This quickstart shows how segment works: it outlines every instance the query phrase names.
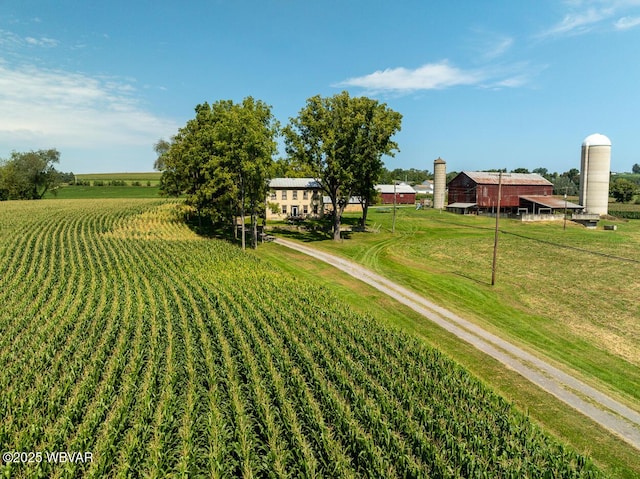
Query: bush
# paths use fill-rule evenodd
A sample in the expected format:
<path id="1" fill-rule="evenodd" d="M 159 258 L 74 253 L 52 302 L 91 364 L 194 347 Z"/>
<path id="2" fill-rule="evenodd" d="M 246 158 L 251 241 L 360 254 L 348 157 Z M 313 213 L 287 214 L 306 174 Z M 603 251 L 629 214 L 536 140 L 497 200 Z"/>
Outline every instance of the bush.
<path id="1" fill-rule="evenodd" d="M 618 218 L 631 219 L 640 219 L 640 211 L 609 211 L 609 216 L 614 216 Z"/>

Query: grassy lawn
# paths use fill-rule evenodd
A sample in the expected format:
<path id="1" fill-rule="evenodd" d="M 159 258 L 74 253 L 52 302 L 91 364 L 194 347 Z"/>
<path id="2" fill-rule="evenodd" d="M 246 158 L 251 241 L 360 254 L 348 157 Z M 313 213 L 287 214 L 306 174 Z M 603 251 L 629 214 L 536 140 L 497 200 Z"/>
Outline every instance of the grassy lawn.
<path id="1" fill-rule="evenodd" d="M 640 287 L 640 221 L 619 222 L 617 231 L 589 230 L 569 222 L 565 231 L 561 222 L 539 223 L 522 223 L 515 220 L 502 220 L 500 227 L 496 286 L 490 286 L 495 219 L 402 208 L 397 213 L 395 234 L 391 233 L 392 212 L 371 210 L 368 223 L 379 229 L 379 233 L 348 233 L 348 239 L 336 242 L 296 231 L 282 233 L 294 239 L 313 241 L 315 247 L 350 258 L 422 294 L 426 297 L 489 330 L 551 360 L 557 365 L 578 373 L 582 379 L 603 389 L 637 410 L 640 406 L 640 305 L 637 296 Z M 346 221 L 354 222 L 355 216 Z"/>

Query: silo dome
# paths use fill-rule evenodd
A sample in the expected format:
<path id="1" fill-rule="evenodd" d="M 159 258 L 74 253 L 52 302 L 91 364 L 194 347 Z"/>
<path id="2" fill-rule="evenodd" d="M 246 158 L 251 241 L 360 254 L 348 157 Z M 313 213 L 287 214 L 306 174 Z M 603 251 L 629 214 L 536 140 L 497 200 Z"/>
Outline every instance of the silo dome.
<path id="1" fill-rule="evenodd" d="M 581 146 L 611 146 L 611 140 L 606 136 L 598 133 L 587 136 Z"/>

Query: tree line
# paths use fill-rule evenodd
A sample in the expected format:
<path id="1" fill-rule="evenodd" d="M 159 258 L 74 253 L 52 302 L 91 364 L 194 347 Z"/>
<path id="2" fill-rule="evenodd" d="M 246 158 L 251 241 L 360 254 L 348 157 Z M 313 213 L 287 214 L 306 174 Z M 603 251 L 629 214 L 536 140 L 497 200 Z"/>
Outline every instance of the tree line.
<path id="1" fill-rule="evenodd" d="M 636 195 L 640 194 L 640 176 L 635 173 L 636 169 L 640 171 L 640 165 L 633 165 L 634 174 L 618 174 L 612 175 L 609 185 L 610 196 L 614 198 L 617 202 L 630 202 Z M 554 184 L 554 195 L 566 194 L 574 196 L 579 193 L 580 173 L 579 169 L 573 168 L 566 172 L 560 174 L 556 172 L 550 174 L 546 168 L 535 168 L 531 173 L 538 173 Z M 510 171 L 513 173 L 529 173 L 529 170 L 525 168 L 517 168 Z"/>
<path id="2" fill-rule="evenodd" d="M 284 127 L 273 117 L 270 106 L 249 96 L 240 103 L 225 100 L 197 105 L 195 118 L 187 122 L 170 141 L 160 140 L 155 146 L 158 157 L 155 167 L 162 171 L 161 190 L 165 195 L 185 195 L 187 204 L 194 209 L 198 219 L 206 218 L 215 224 L 240 226 L 242 247 L 246 247 L 245 230 L 245 217 L 250 217 L 251 245 L 256 248 L 258 240 L 258 220 L 264 216 L 270 179 L 280 172 L 297 172 L 317 179 L 333 207 L 333 238 L 339 240 L 342 213 L 352 196 L 361 198 L 363 209 L 362 223 L 366 222 L 366 211 L 375 194 L 374 188 L 383 167 L 382 155 L 393 156 L 399 147 L 391 138 L 400 129 L 402 116 L 385 105 L 366 97 L 351 97 L 346 91 L 331 97 L 314 96 L 308 100 L 297 116 Z M 274 161 L 278 136 L 284 139 L 288 158 Z"/>
<path id="3" fill-rule="evenodd" d="M 60 153 L 55 149 L 48 149 L 25 152 L 12 152 L 8 160 L 0 160 L 0 200 L 35 199 L 41 199 L 47 191 L 54 191 L 61 183 L 72 183 L 75 179 L 73 173 L 64 173 L 55 169 L 54 165 L 59 163 Z"/>

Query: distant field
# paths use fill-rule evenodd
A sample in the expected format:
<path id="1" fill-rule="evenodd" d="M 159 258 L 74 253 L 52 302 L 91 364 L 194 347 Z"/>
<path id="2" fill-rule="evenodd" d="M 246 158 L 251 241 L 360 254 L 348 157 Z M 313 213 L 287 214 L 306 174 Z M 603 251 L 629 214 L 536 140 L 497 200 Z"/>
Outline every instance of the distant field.
<path id="1" fill-rule="evenodd" d="M 640 212 L 640 204 L 630 203 L 609 203 L 609 207 L 608 208 L 609 210 L 632 211 L 636 211 Z"/>
<path id="2" fill-rule="evenodd" d="M 159 199 L 7 201 L 0 210 L 0 451 L 91 452 L 92 460 L 85 464 L 55 464 L 46 460 L 8 464 L 13 455 L 3 455 L 0 472 L 3 477 L 476 477 L 604 477 L 590 459 L 559 443 L 514 407 L 437 350 L 406 333 L 389 328 L 373 316 L 357 313 L 328 289 L 222 241 L 201 239 L 178 220 L 173 203 Z"/>
<path id="3" fill-rule="evenodd" d="M 105 181 L 114 180 L 123 180 L 128 182 L 133 181 L 139 181 L 144 182 L 149 181 L 158 183 L 162 174 L 161 172 L 134 172 L 132 173 L 103 173 L 81 174 L 77 174 L 75 175 L 78 180 L 86 180 L 90 181 L 99 180 Z"/>
<path id="4" fill-rule="evenodd" d="M 76 174 L 76 182 L 90 184 L 64 185 L 46 193 L 45 198 L 72 199 L 126 198 L 158 198 L 161 172 L 136 172 L 132 173 L 110 173 Z M 115 181 L 117 186 L 112 185 Z"/>
<path id="5" fill-rule="evenodd" d="M 159 186 L 76 186 L 70 185 L 58 188 L 55 192 L 49 191 L 45 196 L 46 199 L 86 199 L 111 198 L 157 198 L 161 195 Z"/>

